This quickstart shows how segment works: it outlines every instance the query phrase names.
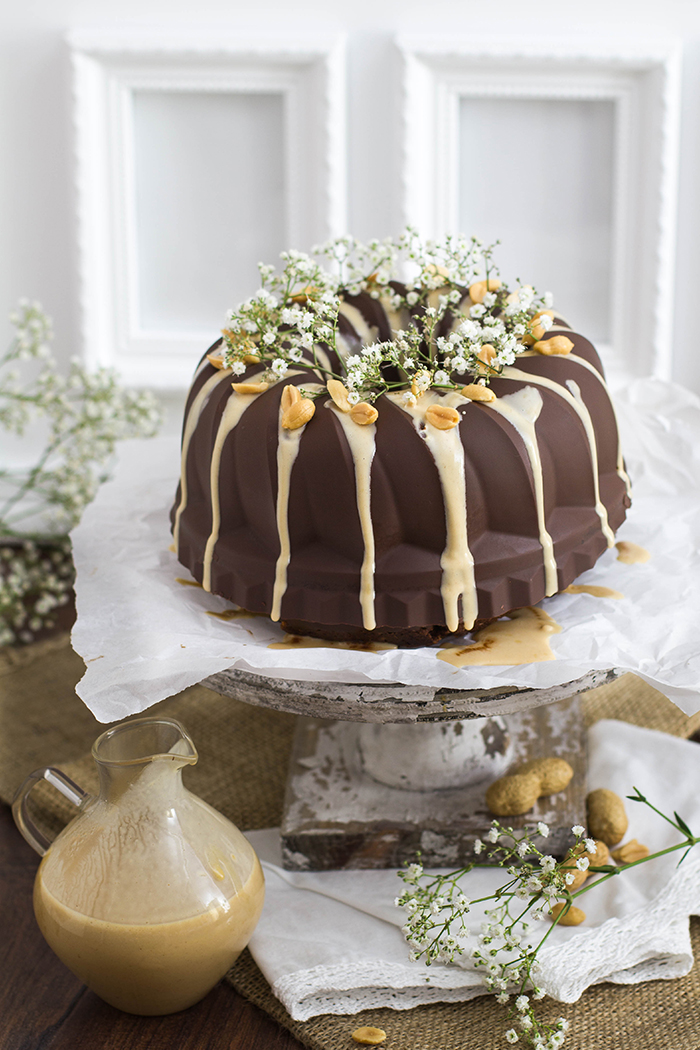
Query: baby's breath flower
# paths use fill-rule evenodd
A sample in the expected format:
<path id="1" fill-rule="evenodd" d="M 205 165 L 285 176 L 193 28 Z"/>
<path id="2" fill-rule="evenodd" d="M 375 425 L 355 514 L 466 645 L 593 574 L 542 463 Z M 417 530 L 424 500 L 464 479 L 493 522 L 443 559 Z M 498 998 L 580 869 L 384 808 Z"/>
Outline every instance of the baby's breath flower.
<path id="1" fill-rule="evenodd" d="M 542 837 L 549 837 L 549 829 L 548 825 L 540 821 L 536 826 L 537 833 Z"/>
<path id="2" fill-rule="evenodd" d="M 571 830 L 573 834 L 577 837 L 583 836 L 585 833 L 585 828 L 580 825 L 574 825 Z"/>

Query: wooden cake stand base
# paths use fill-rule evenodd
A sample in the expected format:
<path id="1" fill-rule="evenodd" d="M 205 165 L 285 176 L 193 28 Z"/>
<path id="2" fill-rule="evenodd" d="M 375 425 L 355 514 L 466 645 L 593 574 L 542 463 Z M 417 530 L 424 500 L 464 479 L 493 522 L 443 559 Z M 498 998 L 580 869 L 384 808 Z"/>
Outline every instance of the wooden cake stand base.
<path id="1" fill-rule="evenodd" d="M 585 823 L 586 767 L 586 737 L 577 694 L 614 679 L 615 671 L 595 671 L 574 682 L 544 690 L 439 690 L 399 685 L 313 683 L 270 678 L 234 669 L 210 677 L 202 684 L 243 701 L 300 714 L 290 766 L 281 833 L 285 868 L 290 870 L 387 869 L 414 860 L 419 851 L 426 866 L 457 866 L 474 859 L 473 842 L 487 833 L 493 818 L 483 800 L 488 783 L 529 759 L 553 756 L 565 758 L 575 771 L 566 791 L 540 799 L 525 816 L 502 818 L 502 823 L 517 828 L 542 820 L 551 829 L 544 850 L 561 857 L 574 840 L 570 827 Z"/>

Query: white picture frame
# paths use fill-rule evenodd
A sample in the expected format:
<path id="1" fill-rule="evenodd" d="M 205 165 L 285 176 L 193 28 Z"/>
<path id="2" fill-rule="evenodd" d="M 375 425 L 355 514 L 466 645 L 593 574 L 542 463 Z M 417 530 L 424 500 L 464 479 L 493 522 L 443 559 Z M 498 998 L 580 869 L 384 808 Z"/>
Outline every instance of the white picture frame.
<path id="1" fill-rule="evenodd" d="M 283 96 L 285 216 L 284 245 L 304 249 L 346 231 L 345 140 L 345 44 L 342 35 L 279 40 L 271 34 L 254 38 L 168 37 L 167 32 L 145 34 L 94 30 L 72 30 L 68 35 L 73 71 L 82 328 L 85 360 L 89 367 L 113 366 L 127 384 L 173 391 L 188 386 L 197 356 L 212 339 L 212 331 L 146 329 L 139 318 L 137 289 L 138 267 L 135 227 L 133 97 L 136 90 L 278 93 Z M 222 303 L 223 312 L 234 303 Z"/>
<path id="2" fill-rule="evenodd" d="M 672 328 L 680 106 L 680 46 L 675 42 L 631 45 L 625 49 L 582 42 L 554 42 L 541 38 L 527 42 L 428 39 L 405 35 L 396 38 L 403 76 L 403 219 L 428 237 L 457 232 L 459 103 L 461 98 L 575 100 L 607 100 L 614 104 L 614 138 L 611 249 L 609 265 L 614 291 L 611 301 L 611 346 L 603 348 L 611 355 L 613 368 L 632 376 L 651 374 L 670 379 L 673 353 Z"/>

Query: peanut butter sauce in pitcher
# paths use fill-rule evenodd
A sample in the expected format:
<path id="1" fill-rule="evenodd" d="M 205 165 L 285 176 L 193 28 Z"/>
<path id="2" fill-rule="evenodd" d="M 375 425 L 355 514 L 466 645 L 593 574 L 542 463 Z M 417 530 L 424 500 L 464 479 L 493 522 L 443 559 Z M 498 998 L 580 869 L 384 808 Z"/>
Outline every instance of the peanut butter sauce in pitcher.
<path id="1" fill-rule="evenodd" d="M 183 766 L 197 762 L 197 753 L 188 734 L 178 722 L 165 718 L 140 718 L 104 732 L 92 749 L 100 776 L 100 796 L 88 796 L 57 769 L 38 770 L 21 787 L 14 805 L 15 818 L 26 839 L 44 856 L 35 880 L 34 905 L 37 921 L 49 945 L 75 975 L 109 1004 L 133 1014 L 164 1014 L 182 1010 L 200 1000 L 230 968 L 250 938 L 263 907 L 264 883 L 260 864 L 250 844 L 232 823 L 184 787 L 181 777 Z M 33 785 L 44 777 L 77 805 L 80 813 L 51 844 L 33 827 L 26 811 L 26 798 Z"/>

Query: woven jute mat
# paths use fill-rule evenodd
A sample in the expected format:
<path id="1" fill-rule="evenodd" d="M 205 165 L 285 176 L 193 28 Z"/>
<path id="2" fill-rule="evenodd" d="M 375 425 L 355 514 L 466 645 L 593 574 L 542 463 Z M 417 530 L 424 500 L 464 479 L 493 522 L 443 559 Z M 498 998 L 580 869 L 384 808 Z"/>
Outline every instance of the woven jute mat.
<path id="1" fill-rule="evenodd" d="M 295 719 L 291 715 L 246 705 L 197 685 L 149 710 L 180 719 L 193 737 L 200 755 L 199 763 L 185 772 L 187 786 L 233 820 L 242 829 L 279 825 Z M 27 773 L 46 764 L 58 766 L 89 792 L 97 789 L 97 776 L 88 749 L 105 727 L 96 721 L 75 694 L 75 685 L 85 669 L 81 660 L 72 650 L 66 635 L 29 647 L 0 651 L 0 799 L 8 804 Z M 363 1024 L 382 1028 L 387 1032 L 386 1050 L 488 1050 L 504 1047 L 505 1011 L 487 996 L 462 1004 L 439 1004 L 402 1011 L 379 1009 L 348 1016 L 321 1015 L 303 1023 L 293 1021 L 275 997 L 247 951 L 226 978 L 238 992 L 268 1013 L 311 1050 L 347 1050 L 354 1045 L 350 1033 Z M 601 985 L 588 990 L 576 1004 L 564 1006 L 545 1000 L 542 1006 L 553 1020 L 562 1013 L 572 1022 L 567 1044 L 573 1050 L 700 1050 L 700 962 L 686 978 L 628 986 Z M 687 719 L 669 700 L 634 675 L 629 675 L 583 695 L 584 715 L 589 725 L 601 718 L 615 718 L 687 738 L 700 730 L 700 714 Z M 75 813 L 68 803 L 48 786 L 39 785 L 33 793 L 37 823 L 52 835 Z M 700 920 L 692 919 L 691 930 L 696 959 L 700 953 Z"/>

